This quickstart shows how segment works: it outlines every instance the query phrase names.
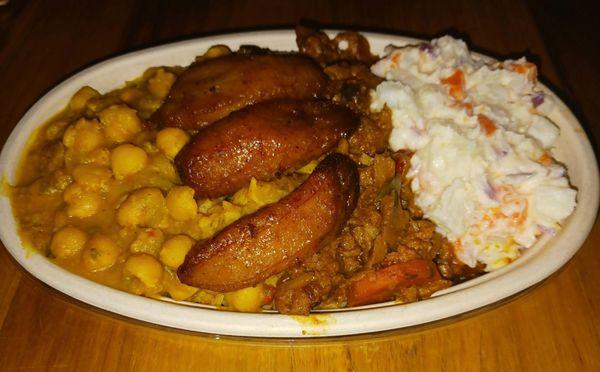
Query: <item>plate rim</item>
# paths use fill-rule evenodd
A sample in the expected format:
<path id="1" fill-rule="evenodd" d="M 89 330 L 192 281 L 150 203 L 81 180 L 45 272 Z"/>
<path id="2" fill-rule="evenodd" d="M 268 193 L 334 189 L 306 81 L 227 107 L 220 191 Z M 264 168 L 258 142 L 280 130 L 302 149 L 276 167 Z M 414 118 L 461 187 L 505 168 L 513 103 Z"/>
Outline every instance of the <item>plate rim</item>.
<path id="1" fill-rule="evenodd" d="M 521 257 L 510 265 L 481 277 L 464 283 L 426 300 L 402 305 L 395 305 L 391 302 L 325 313 L 318 313 L 305 317 L 271 314 L 240 313 L 203 308 L 141 297 L 100 284 L 67 271 L 29 248 L 24 247 L 17 233 L 11 205 L 5 192 L 0 197 L 0 215 L 6 223 L 0 224 L 0 237 L 7 250 L 18 263 L 33 276 L 66 295 L 98 308 L 130 318 L 160 325 L 191 331 L 232 336 L 282 338 L 326 337 L 370 333 L 413 326 L 455 316 L 498 302 L 526 289 L 545 279 L 565 265 L 580 248 L 594 225 L 598 209 L 599 194 L 598 167 L 592 146 L 579 122 L 563 101 L 542 85 L 544 89 L 556 97 L 558 113 L 573 131 L 581 130 L 579 151 L 585 154 L 586 168 L 590 177 L 585 178 L 585 193 L 579 186 L 578 205 L 566 226 L 551 243 L 550 248 L 546 248 L 550 237 L 528 249 L 535 252 Z M 279 29 L 220 34 L 180 41 L 138 50 L 111 58 L 92 65 L 64 80 L 46 93 L 33 104 L 15 126 L 3 146 L 0 156 L 0 173 L 6 180 L 11 178 L 11 160 L 20 159 L 24 141 L 44 122 L 33 121 L 40 110 L 56 101 L 61 101 L 64 108 L 68 88 L 80 81 L 94 72 L 101 71 L 127 61 L 144 60 L 155 54 L 202 45 L 212 45 L 223 40 L 241 40 L 257 38 L 272 44 L 277 39 L 295 40 L 295 31 Z M 372 44 L 375 40 L 401 44 L 421 42 L 425 40 L 393 34 L 361 32 Z M 552 265 L 533 271 L 526 265 L 543 260 L 547 255 L 551 258 Z M 567 240 L 564 233 L 577 219 L 579 233 Z M 493 284 L 504 284 L 502 292 L 484 291 Z M 520 278 L 519 285 L 505 285 L 515 278 Z M 455 300 L 451 312 L 446 307 L 449 299 Z M 562 251 L 550 250 L 554 245 L 569 248 Z M 139 75 L 144 71 L 139 69 L 134 75 Z M 329 35 L 339 30 L 328 30 Z M 98 299 L 105 296 L 109 301 Z"/>

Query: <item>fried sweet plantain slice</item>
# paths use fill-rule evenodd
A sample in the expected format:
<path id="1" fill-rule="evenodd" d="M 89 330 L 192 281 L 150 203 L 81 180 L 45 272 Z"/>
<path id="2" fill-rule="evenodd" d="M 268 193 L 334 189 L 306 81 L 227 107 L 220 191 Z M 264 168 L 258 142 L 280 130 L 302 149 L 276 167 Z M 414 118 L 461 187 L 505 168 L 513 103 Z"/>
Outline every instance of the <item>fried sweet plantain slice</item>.
<path id="1" fill-rule="evenodd" d="M 298 99 L 308 99 L 318 97 L 326 84 L 327 79 L 318 64 L 308 57 L 295 54 L 267 54 L 263 55 L 245 54 L 232 54 L 224 56 L 200 61 L 193 64 L 179 76 L 164 103 L 149 119 L 160 126 L 171 126 L 191 130 L 197 130 L 215 121 L 225 117 L 231 113 L 248 105 L 267 100 L 283 98 Z"/>
<path id="2" fill-rule="evenodd" d="M 175 160 L 182 181 L 196 190 L 196 197 L 217 197 L 231 194 L 243 187 L 254 177 L 260 180 L 270 180 L 288 169 L 300 167 L 326 153 L 336 145 L 340 139 L 352 133 L 359 124 L 359 117 L 347 108 L 324 101 L 316 100 L 303 101 L 286 100 L 259 103 L 234 113 L 226 118 L 203 129 L 180 151 Z"/>
<path id="3" fill-rule="evenodd" d="M 181 282 L 195 287 L 217 291 L 231 291 L 255 285 L 272 275 L 282 271 L 315 252 L 322 246 L 338 235 L 356 206 L 359 190 L 359 183 L 357 165 L 348 157 L 341 154 L 330 154 L 323 160 L 305 182 L 285 198 L 231 224 L 209 240 L 198 243 L 187 255 L 184 262 L 177 271 Z"/>

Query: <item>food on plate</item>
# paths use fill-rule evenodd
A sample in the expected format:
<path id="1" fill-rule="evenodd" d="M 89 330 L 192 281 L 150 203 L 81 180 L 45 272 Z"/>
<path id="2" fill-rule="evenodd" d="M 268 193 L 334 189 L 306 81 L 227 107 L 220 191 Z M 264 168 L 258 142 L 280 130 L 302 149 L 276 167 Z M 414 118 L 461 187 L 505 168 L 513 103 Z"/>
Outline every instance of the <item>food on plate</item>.
<path id="1" fill-rule="evenodd" d="M 317 64 L 309 58 L 296 54 L 275 54 L 231 53 L 226 49 L 217 49 L 222 51 L 215 56 L 210 50 L 206 56 L 188 67 L 178 78 L 169 93 L 164 103 L 152 116 L 151 121 L 161 126 L 169 126 L 192 130 L 196 130 L 225 117 L 229 114 L 248 105 L 271 99 L 309 99 L 318 97 L 326 83 L 326 77 Z"/>
<path id="2" fill-rule="evenodd" d="M 440 290 L 468 280 L 509 263 L 542 234 L 554 234 L 575 207 L 576 191 L 570 186 L 563 166 L 552 158 L 552 147 L 560 132 L 550 119 L 553 96 L 537 86 L 535 67 L 524 60 L 495 62 L 471 55 L 462 42 L 446 36 L 428 43 L 387 48 L 383 59 L 371 53 L 367 39 L 351 31 L 331 38 L 322 32 L 299 27 L 297 31 L 298 53 L 272 51 L 247 46 L 233 52 L 224 46 L 213 46 L 188 67 L 153 67 L 120 88 L 103 94 L 85 86 L 75 93 L 65 108 L 34 133 L 19 168 L 18 184 L 10 188 L 10 196 L 22 241 L 68 270 L 95 281 L 138 295 L 192 302 L 239 311 L 275 311 L 290 315 L 391 301 L 406 303 L 424 299 Z"/>
<path id="3" fill-rule="evenodd" d="M 359 116 L 345 107 L 321 100 L 275 100 L 252 105 L 231 114 L 225 118 L 199 131 L 194 137 L 178 154 L 175 160 L 182 181 L 194 189 L 196 197 L 208 197 L 212 198 L 230 195 L 248 184 L 252 178 L 263 181 L 269 181 L 292 169 L 297 169 L 328 152 L 343 138 L 347 137 L 355 130 L 359 123 Z"/>
<path id="4" fill-rule="evenodd" d="M 447 36 L 424 44 L 386 49 L 387 56 L 372 66 L 373 73 L 387 80 L 376 87 L 372 108 L 378 111 L 385 106 L 392 111 L 393 129 L 389 140 L 392 150 L 407 150 L 413 152 L 408 173 L 416 204 L 423 212 L 425 217 L 437 224 L 437 230 L 454 243 L 457 257 L 473 268 L 479 261 L 489 271 L 497 269 L 516 259 L 522 249 L 530 247 L 542 233 L 554 234 L 575 208 L 577 191 L 570 186 L 565 167 L 552 158 L 550 151 L 559 135 L 559 128 L 547 117 L 553 108 L 553 99 L 536 85 L 537 73 L 535 65 L 523 59 L 500 62 L 483 60 L 470 53 L 464 42 Z"/>
<path id="5" fill-rule="evenodd" d="M 178 270 L 178 276 L 184 284 L 215 291 L 226 292 L 254 286 L 271 276 L 279 273 L 316 252 L 318 248 L 338 235 L 356 206 L 359 190 L 358 171 L 355 163 L 347 156 L 340 154 L 331 154 L 324 159 L 298 188 L 280 201 L 264 207 L 252 214 L 241 218 L 224 229 L 207 241 L 198 243 L 187 255 L 185 260 Z"/>
<path id="6" fill-rule="evenodd" d="M 440 279 L 440 276 L 433 262 L 421 259 L 415 259 L 408 261 L 389 265 L 378 270 L 373 270 L 365 271 L 353 279 L 348 288 L 348 304 L 351 306 L 357 306 L 385 301 L 393 296 L 394 291 L 397 287 L 404 288 L 432 281 L 432 279 Z"/>

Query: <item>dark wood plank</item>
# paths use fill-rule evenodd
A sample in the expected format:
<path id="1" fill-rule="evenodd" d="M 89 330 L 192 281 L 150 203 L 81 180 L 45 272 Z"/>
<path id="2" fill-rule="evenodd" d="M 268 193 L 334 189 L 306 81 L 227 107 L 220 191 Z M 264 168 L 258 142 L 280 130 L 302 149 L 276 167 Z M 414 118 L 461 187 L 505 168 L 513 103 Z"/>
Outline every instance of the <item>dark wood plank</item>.
<path id="1" fill-rule="evenodd" d="M 600 86 L 600 32 L 598 32 L 598 15 L 600 10 L 595 2 L 576 0 L 568 2 L 556 1 L 529 0 L 529 5 L 534 18 L 537 23 L 547 47 L 549 54 L 553 61 L 561 78 L 561 88 L 559 92 L 582 122 L 588 132 L 592 134 L 596 150 L 600 135 L 600 95 L 598 91 Z"/>

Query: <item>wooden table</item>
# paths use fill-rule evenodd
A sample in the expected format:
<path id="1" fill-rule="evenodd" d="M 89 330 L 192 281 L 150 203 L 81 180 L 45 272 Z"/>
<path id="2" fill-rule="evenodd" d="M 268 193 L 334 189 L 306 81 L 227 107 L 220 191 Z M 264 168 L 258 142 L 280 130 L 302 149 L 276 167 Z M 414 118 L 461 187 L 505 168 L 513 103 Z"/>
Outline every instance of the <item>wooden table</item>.
<path id="1" fill-rule="evenodd" d="M 600 241 L 599 223 L 576 256 L 562 270 L 537 287 L 499 306 L 423 327 L 349 339 L 309 341 L 269 341 L 225 339 L 155 327 L 98 311 L 52 290 L 18 268 L 4 249 L 0 249 L 0 369 L 5 370 L 220 370 L 374 370 L 478 370 L 501 371 L 532 370 L 600 370 L 600 259 L 596 248 Z M 541 75 L 570 104 L 595 142 L 600 137 L 600 73 L 600 59 L 597 14 L 592 7 L 576 1 L 557 3 L 538 0 L 469 1 L 455 0 L 450 2 L 420 1 L 301 1 L 282 3 L 275 1 L 62 1 L 12 0 L 0 9 L 0 119 L 2 143 L 30 105 L 53 85 L 89 64 L 129 50 L 231 29 L 292 25 L 302 18 L 315 20 L 327 25 L 347 25 L 424 37 L 450 33 L 464 38 L 476 49 L 500 56 L 525 54 L 541 66 Z"/>

